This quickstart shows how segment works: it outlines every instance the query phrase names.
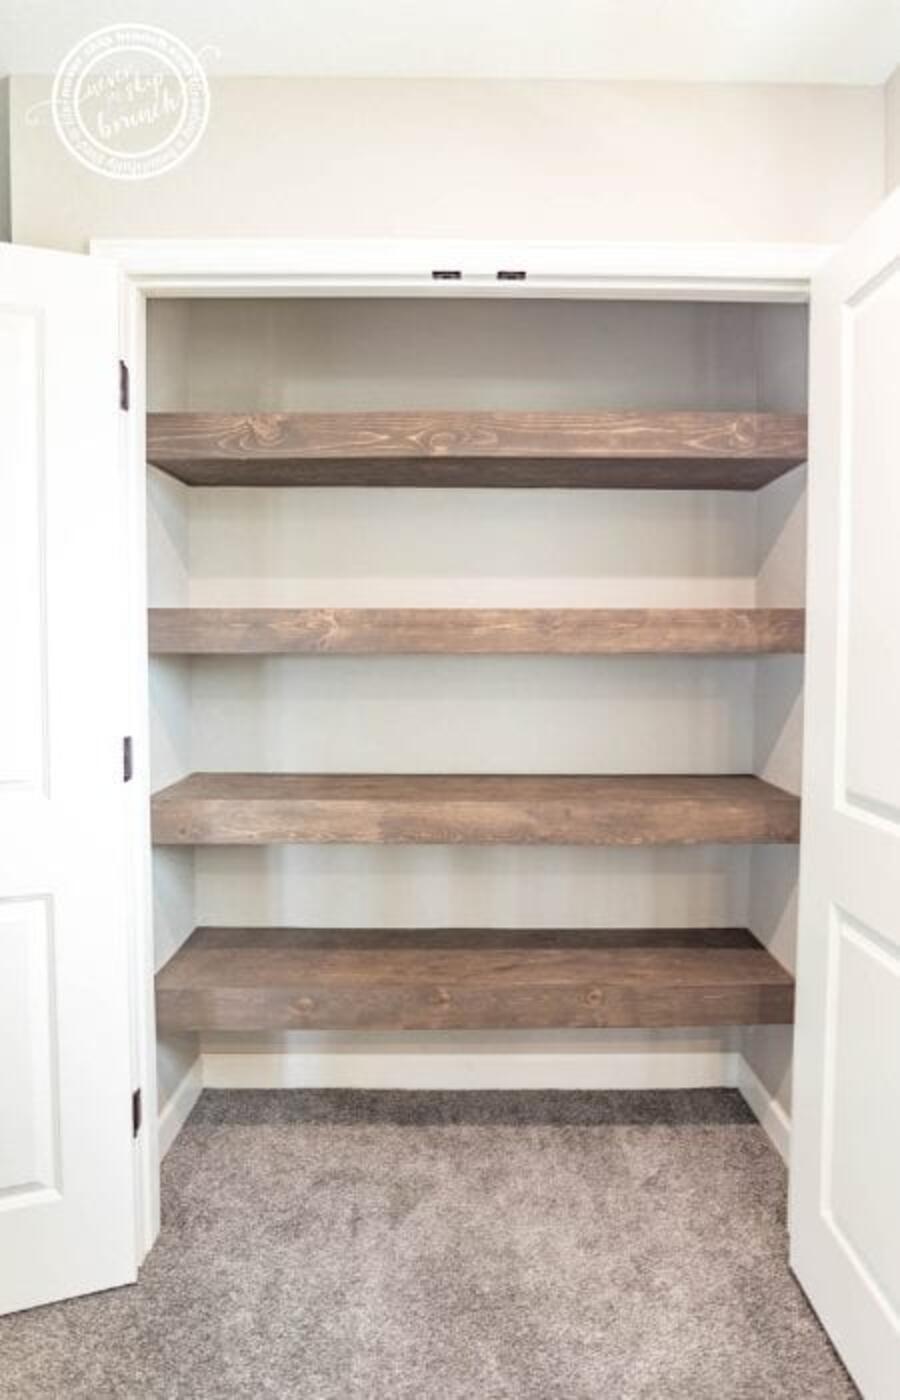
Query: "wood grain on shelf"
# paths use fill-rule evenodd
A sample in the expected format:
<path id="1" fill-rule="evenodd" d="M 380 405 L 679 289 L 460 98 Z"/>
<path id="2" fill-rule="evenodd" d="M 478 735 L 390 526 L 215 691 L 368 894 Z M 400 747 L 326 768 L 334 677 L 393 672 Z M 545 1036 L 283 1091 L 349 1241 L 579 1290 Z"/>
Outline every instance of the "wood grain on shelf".
<path id="1" fill-rule="evenodd" d="M 801 609 L 532 609 L 375 608 L 371 609 L 159 608 L 149 610 L 150 651 L 157 654 L 525 654 L 750 654 L 796 652 L 803 650 L 804 615 Z"/>
<path id="2" fill-rule="evenodd" d="M 755 490 L 806 459 L 806 419 L 804 415 L 740 412 L 657 412 L 618 410 L 591 412 L 460 412 L 442 411 L 322 413 L 159 413 L 147 415 L 147 461 L 190 485 L 300 486 L 305 485 L 617 488 L 697 488 Z"/>
<path id="3" fill-rule="evenodd" d="M 152 837 L 157 844 L 377 843 L 382 844 L 536 844 L 617 845 L 779 842 L 797 842 L 799 834 L 799 798 L 752 776 L 439 775 L 196 773 L 157 793 L 152 800 Z"/>
<path id="4" fill-rule="evenodd" d="M 793 1013 L 793 979 L 749 933 L 741 929 L 621 930 L 327 930 L 244 928 L 199 928 L 156 978 L 157 1022 L 164 1031 L 266 1031 L 292 1029 L 387 1029 L 710 1026 L 791 1022 Z"/>

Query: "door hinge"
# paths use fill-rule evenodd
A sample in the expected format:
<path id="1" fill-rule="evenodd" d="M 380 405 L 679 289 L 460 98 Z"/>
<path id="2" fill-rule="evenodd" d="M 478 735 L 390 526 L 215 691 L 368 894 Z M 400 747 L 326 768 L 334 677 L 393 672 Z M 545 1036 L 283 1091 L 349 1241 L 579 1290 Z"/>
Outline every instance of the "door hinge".
<path id="1" fill-rule="evenodd" d="M 520 269 L 499 269 L 496 274 L 497 280 L 504 281 L 525 281 L 527 276 L 527 271 Z"/>
<path id="2" fill-rule="evenodd" d="M 120 409 L 127 411 L 130 407 L 130 378 L 129 369 L 126 363 L 120 359 L 119 362 L 119 403 Z"/>
<path id="3" fill-rule="evenodd" d="M 127 783 L 133 778 L 133 741 L 132 736 L 124 736 L 123 741 L 123 781 Z"/>
<path id="4" fill-rule="evenodd" d="M 137 1137 L 140 1131 L 142 1124 L 142 1090 L 139 1088 L 133 1092 L 131 1102 L 131 1113 L 133 1137 Z"/>

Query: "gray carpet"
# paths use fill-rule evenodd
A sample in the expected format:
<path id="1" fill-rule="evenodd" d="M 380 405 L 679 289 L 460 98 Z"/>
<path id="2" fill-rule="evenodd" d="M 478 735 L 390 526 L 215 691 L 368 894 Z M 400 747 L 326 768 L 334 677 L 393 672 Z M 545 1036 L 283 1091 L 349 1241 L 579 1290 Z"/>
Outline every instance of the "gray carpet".
<path id="1" fill-rule="evenodd" d="M 254 1400 L 262 1395 L 317 1400 L 734 1400 L 835 1400 L 856 1395 L 786 1266 L 785 1169 L 735 1091 L 659 1093 L 523 1093 L 207 1092 L 164 1163 L 163 1231 L 135 1286 L 0 1321 L 0 1392 L 4 1399 Z"/>

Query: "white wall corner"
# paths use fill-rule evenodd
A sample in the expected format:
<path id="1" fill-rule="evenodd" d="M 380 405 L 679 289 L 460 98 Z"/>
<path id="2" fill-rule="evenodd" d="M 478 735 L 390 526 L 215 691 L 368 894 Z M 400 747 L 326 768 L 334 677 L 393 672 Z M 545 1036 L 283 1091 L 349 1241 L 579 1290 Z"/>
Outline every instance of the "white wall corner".
<path id="1" fill-rule="evenodd" d="M 885 194 L 890 194 L 900 183 L 900 63 L 884 85 L 884 130 Z"/>
<path id="2" fill-rule="evenodd" d="M 0 78 L 0 241 L 11 241 L 11 209 L 10 164 L 11 139 L 10 124 L 10 78 Z"/>
<path id="3" fill-rule="evenodd" d="M 744 1099 L 782 1159 L 789 1166 L 791 1125 L 789 1116 L 752 1069 L 744 1056 L 737 1053 L 735 1057 L 735 1084 Z"/>
<path id="4" fill-rule="evenodd" d="M 202 1056 L 198 1055 L 159 1113 L 158 1124 L 159 1160 L 163 1160 L 191 1113 L 199 1098 L 203 1088 L 203 1065 Z"/>

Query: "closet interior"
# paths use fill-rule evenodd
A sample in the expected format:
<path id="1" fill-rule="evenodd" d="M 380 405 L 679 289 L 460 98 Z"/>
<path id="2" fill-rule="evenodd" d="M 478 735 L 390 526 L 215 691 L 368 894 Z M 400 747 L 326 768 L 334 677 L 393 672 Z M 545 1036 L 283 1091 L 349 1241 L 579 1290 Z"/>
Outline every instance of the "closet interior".
<path id="1" fill-rule="evenodd" d="M 418 1052 L 599 1057 L 629 1055 L 653 1056 L 650 1084 L 699 1082 L 738 1052 L 775 1102 L 789 1108 L 802 707 L 807 308 L 801 304 L 540 299 L 513 287 L 507 297 L 163 298 L 149 302 L 148 524 L 152 814 L 160 1100 L 163 1105 L 199 1055 L 262 1055 L 286 1067 L 330 1053 Z"/>

